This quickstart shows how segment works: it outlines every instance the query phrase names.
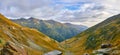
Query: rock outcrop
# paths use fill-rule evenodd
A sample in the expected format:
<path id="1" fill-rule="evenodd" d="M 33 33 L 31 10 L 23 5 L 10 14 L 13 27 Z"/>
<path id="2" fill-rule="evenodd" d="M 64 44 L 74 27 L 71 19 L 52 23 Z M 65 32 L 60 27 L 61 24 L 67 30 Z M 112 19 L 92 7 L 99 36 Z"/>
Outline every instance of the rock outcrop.
<path id="1" fill-rule="evenodd" d="M 10 42 L 6 42 L 6 43 L 3 47 L 0 52 L 2 53 L 0 55 L 27 55 L 27 53 L 23 46 L 14 44 L 15 43 Z"/>
<path id="2" fill-rule="evenodd" d="M 111 44 L 102 44 L 101 47 L 102 48 L 94 51 L 93 50 L 93 55 L 119 55 L 120 53 L 120 49 L 119 48 L 114 46 L 113 45 L 113 48 Z"/>

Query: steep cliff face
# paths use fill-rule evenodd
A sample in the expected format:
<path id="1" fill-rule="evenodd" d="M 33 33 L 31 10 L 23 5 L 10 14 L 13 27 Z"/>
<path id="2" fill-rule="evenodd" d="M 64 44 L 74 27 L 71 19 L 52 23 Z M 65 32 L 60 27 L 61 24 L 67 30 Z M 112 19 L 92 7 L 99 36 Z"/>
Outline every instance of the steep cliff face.
<path id="1" fill-rule="evenodd" d="M 90 28 L 74 37 L 70 39 L 63 42 L 61 43 L 67 45 L 67 47 L 65 47 L 75 53 L 75 55 L 81 55 L 85 53 L 92 53 L 93 50 L 98 49 L 99 49 L 101 44 L 107 43 L 112 44 L 112 47 L 117 47 L 118 50 L 120 50 L 120 43 L 119 45 L 120 39 L 120 14 L 118 15 L 114 15 L 116 16 L 111 17 L 104 21 Z"/>
<path id="2" fill-rule="evenodd" d="M 42 55 L 44 53 L 54 50 L 60 50 L 60 51 L 62 50 L 60 46 L 59 48 L 59 43 L 56 41 L 52 39 L 40 32 L 35 29 L 31 29 L 26 27 L 23 27 L 11 21 L 2 15 L 0 13 L 0 44 L 1 54 L 5 54 L 9 53 L 13 55 L 15 55 L 13 54 L 17 55 L 17 53 L 21 53 L 23 55 L 27 55 L 25 54 L 30 55 Z"/>

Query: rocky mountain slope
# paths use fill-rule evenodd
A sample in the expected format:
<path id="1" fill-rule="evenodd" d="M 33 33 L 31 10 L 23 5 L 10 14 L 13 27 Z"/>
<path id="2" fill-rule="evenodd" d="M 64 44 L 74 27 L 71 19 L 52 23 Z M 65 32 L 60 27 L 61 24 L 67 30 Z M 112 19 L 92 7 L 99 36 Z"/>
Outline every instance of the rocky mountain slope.
<path id="1" fill-rule="evenodd" d="M 11 21 L 5 17 L 1 14 L 0 15 L 0 55 L 44 55 L 42 54 L 53 50 L 57 50 L 62 51 L 61 47 L 60 47 L 58 42 L 52 39 L 40 32 L 35 29 L 31 28 L 23 27 Z"/>
<path id="2" fill-rule="evenodd" d="M 41 32 L 56 40 L 60 42 L 67 39 L 72 37 L 83 31 L 87 29 L 87 27 L 82 25 L 75 25 L 68 23 L 62 23 L 52 20 L 40 20 L 32 17 L 28 19 L 26 19 L 24 18 L 12 20 L 13 21 L 23 26 L 24 26 L 37 29 Z"/>
<path id="3" fill-rule="evenodd" d="M 86 53 L 86 54 L 88 53 L 92 55 L 92 52 L 95 50 L 99 49 L 102 44 L 109 44 L 112 46 L 108 48 L 112 49 L 115 48 L 114 50 L 116 51 L 111 50 L 113 51 L 109 53 L 111 54 L 112 52 L 116 53 L 120 53 L 120 43 L 119 45 L 120 41 L 120 14 L 117 15 L 113 16 L 96 25 L 90 28 L 74 37 L 61 43 L 63 45 L 64 43 L 65 48 L 69 50 L 74 53 L 76 54 L 74 55 L 82 55 Z M 106 50 L 104 49 L 100 50 L 97 51 L 101 51 L 104 52 L 101 50 Z M 117 54 L 115 55 L 120 55 L 118 54 Z"/>

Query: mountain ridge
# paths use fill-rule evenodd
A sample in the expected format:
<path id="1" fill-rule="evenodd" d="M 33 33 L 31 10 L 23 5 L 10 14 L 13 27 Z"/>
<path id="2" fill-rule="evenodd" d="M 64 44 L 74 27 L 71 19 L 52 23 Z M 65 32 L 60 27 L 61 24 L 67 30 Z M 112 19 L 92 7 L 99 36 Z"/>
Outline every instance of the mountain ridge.
<path id="1" fill-rule="evenodd" d="M 120 37 L 119 38 L 120 34 L 120 28 L 119 30 L 120 26 L 120 14 L 113 16 L 96 25 L 90 28 L 89 28 L 81 33 L 72 38 L 62 42 L 61 44 L 66 46 L 67 44 L 67 47 L 64 47 L 70 50 L 76 54 L 74 55 L 84 55 L 82 54 L 87 53 L 92 54 L 93 51 L 100 48 L 101 44 L 108 43 L 106 44 L 111 44 L 113 48 L 116 48 L 117 46 L 117 50 L 119 54 L 120 52 L 120 43 L 119 45 L 120 39 L 119 41 Z"/>
<path id="2" fill-rule="evenodd" d="M 75 25 L 68 23 L 70 24 L 66 23 L 62 23 L 52 20 L 42 20 L 31 17 L 28 19 L 17 19 L 11 20 L 21 25 L 28 27 L 37 29 L 41 32 L 42 32 L 52 38 L 60 42 L 67 39 L 72 38 L 70 37 L 74 36 L 79 33 L 87 29 L 87 27 L 82 25 Z"/>
<path id="3" fill-rule="evenodd" d="M 47 52 L 54 50 L 58 50 L 62 51 L 63 49 L 60 47 L 58 42 L 50 38 L 46 35 L 42 33 L 37 30 L 32 28 L 32 29 L 30 28 L 21 26 L 11 21 L 7 18 L 1 14 L 0 15 L 0 54 L 9 54 L 18 55 L 23 54 L 21 55 L 26 55 L 27 52 L 27 55 L 42 55 Z"/>

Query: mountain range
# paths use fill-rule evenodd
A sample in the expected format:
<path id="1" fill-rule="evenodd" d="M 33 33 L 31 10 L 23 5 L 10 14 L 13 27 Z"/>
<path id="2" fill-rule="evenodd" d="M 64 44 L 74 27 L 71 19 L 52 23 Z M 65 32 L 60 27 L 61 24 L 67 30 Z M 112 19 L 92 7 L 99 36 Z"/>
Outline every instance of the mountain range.
<path id="1" fill-rule="evenodd" d="M 24 26 L 32 28 L 34 28 L 47 35 L 51 38 L 60 42 L 70 38 L 74 36 L 87 29 L 88 27 L 81 25 L 76 25 L 68 23 L 62 23 L 52 20 L 42 20 L 31 17 L 27 19 L 23 18 L 19 19 L 12 19 L 12 21 L 21 25 Z"/>
<path id="2" fill-rule="evenodd" d="M 119 55 L 120 53 L 120 21 L 120 14 L 113 16 L 107 19 L 102 22 L 95 25 L 96 26 L 91 27 L 75 36 L 71 38 L 61 42 L 57 42 L 57 41 L 53 39 L 41 32 L 36 29 L 32 28 L 34 27 L 29 28 L 24 26 L 22 26 L 11 21 L 7 18 L 0 14 L 0 55 L 44 55 L 42 54 L 46 53 L 50 54 L 49 53 L 53 54 L 60 51 L 61 53 L 62 51 L 63 55 L 99 55 L 95 53 L 96 50 L 99 54 L 103 52 L 104 53 L 106 53 L 107 50 L 107 54 L 115 55 Z M 42 20 L 34 19 L 35 24 L 39 24 L 39 21 L 44 21 Z M 25 21 L 27 22 L 25 19 L 20 19 L 24 21 L 23 24 Z M 53 23 L 53 19 L 51 23 L 49 20 L 50 23 L 57 24 L 58 22 L 57 23 Z M 66 23 L 66 25 L 68 25 L 69 26 L 71 24 Z M 34 21 L 32 20 L 28 20 L 32 22 Z M 105 48 L 109 46 L 111 47 L 107 48 Z M 60 24 L 59 22 L 58 27 Z M 108 44 L 110 45 L 105 45 Z M 99 49 L 102 48 L 104 49 Z M 53 51 L 55 52 L 50 52 Z M 31 19 L 33 19 L 32 17 Z M 42 24 L 44 24 L 43 22 Z M 48 25 L 47 27 L 49 27 Z M 71 27 L 73 27 L 72 25 Z M 93 54 L 94 53 L 96 54 Z"/>
<path id="3" fill-rule="evenodd" d="M 0 15 L 0 55 L 44 55 L 42 54 L 53 50 L 58 50 L 62 51 L 62 49 L 57 41 L 54 40 L 50 38 L 46 35 L 42 33 L 35 29 L 21 26 L 11 21 L 7 18 L 5 17 L 1 14 Z"/>
<path id="4" fill-rule="evenodd" d="M 116 55 L 119 55 L 120 53 L 120 43 L 119 45 L 120 41 L 120 14 L 117 15 L 113 16 L 96 25 L 90 28 L 89 28 L 81 33 L 77 35 L 72 38 L 62 42 L 61 45 L 64 45 L 65 47 L 66 48 L 72 52 L 76 54 L 74 55 L 83 55 L 85 53 L 90 53 L 88 54 L 92 55 L 92 52 L 95 50 L 99 49 L 102 44 L 106 44 L 106 43 L 111 45 L 113 46 L 109 49 L 117 48 L 113 50 L 109 53 L 111 53 L 115 52 Z M 102 50 L 101 49 L 98 51 L 103 51 L 106 49 Z M 109 51 L 108 49 L 107 51 Z M 94 53 L 93 55 L 95 55 Z"/>

